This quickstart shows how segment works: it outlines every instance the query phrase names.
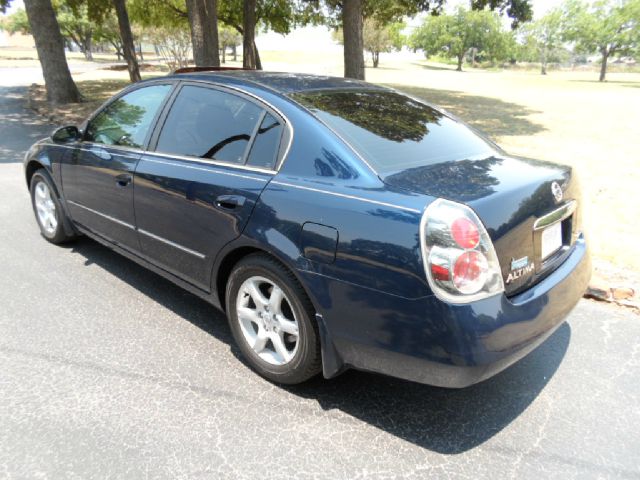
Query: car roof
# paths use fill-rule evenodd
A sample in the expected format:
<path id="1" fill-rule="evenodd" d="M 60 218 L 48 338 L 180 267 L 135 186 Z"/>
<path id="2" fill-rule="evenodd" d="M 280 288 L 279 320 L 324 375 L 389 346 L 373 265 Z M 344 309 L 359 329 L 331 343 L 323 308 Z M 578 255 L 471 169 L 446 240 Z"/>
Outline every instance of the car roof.
<path id="1" fill-rule="evenodd" d="M 169 76 L 178 79 L 191 79 L 233 84 L 239 87 L 243 86 L 251 87 L 260 86 L 284 95 L 301 92 L 320 90 L 387 90 L 386 88 L 358 80 L 336 77 L 299 73 L 271 72 L 238 69 L 240 70 L 210 71 L 173 74 Z"/>

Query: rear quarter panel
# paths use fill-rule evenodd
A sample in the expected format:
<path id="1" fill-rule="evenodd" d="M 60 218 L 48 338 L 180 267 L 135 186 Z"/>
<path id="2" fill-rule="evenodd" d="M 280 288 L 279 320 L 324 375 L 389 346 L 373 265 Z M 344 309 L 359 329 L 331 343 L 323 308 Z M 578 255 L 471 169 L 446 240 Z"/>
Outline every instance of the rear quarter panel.
<path id="1" fill-rule="evenodd" d="M 406 192 L 385 185 L 369 168 L 341 139 L 304 109 L 290 101 L 266 97 L 267 101 L 273 102 L 292 123 L 294 132 L 291 146 L 279 172 L 267 186 L 261 195 L 244 234 L 260 245 L 265 245 L 306 279 L 315 278 L 312 289 L 305 285 L 319 311 L 330 310 L 334 302 L 342 301 L 329 291 L 329 282 L 362 286 L 374 296 L 380 291 L 402 298 L 418 298 L 431 295 L 423 270 L 419 238 L 419 224 L 424 207 L 434 199 L 428 196 Z M 337 230 L 338 241 L 333 261 L 321 261 L 304 257 L 301 244 L 303 225 L 310 222 Z"/>

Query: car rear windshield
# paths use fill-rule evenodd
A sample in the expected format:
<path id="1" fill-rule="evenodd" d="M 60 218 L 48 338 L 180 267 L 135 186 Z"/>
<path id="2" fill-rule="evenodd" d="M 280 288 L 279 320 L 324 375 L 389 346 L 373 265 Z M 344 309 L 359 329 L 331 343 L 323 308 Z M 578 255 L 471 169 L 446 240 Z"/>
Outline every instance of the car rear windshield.
<path id="1" fill-rule="evenodd" d="M 382 176 L 387 176 L 410 168 L 495 153 L 489 144 L 467 127 L 429 106 L 399 93 L 381 90 L 351 91 L 326 90 L 322 91 L 294 93 L 292 98 L 307 107 L 324 122 L 341 136 Z"/>

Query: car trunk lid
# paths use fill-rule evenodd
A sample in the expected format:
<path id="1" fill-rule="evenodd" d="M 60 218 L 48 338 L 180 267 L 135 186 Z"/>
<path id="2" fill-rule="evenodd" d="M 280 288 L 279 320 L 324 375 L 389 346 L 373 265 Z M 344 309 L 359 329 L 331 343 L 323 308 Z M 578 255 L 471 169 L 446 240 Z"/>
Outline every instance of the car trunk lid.
<path id="1" fill-rule="evenodd" d="M 500 155 L 494 155 L 436 163 L 407 169 L 382 177 L 386 183 L 395 187 L 463 203 L 472 208 L 480 218 L 493 242 L 500 264 L 507 295 L 515 295 L 538 282 L 557 267 L 566 257 L 579 231 L 577 202 L 579 198 L 579 189 L 570 167 L 530 159 Z"/>

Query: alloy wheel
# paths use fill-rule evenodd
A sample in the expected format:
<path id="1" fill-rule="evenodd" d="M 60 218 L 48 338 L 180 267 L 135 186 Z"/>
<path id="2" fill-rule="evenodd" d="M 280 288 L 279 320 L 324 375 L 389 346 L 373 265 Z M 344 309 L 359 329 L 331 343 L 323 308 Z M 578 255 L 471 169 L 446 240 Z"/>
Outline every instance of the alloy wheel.
<path id="1" fill-rule="evenodd" d="M 289 301 L 282 288 L 273 281 L 262 276 L 252 276 L 243 282 L 238 292 L 236 303 L 237 319 L 244 337 L 248 344 L 261 359 L 270 364 L 280 366 L 289 363 L 296 354 L 299 343 L 299 330 L 298 321 Z"/>
<path id="2" fill-rule="evenodd" d="M 42 227 L 48 235 L 53 235 L 56 231 L 58 224 L 56 213 L 56 207 L 49 188 L 45 182 L 41 181 L 36 184 L 35 191 L 34 200 L 39 221 Z"/>

